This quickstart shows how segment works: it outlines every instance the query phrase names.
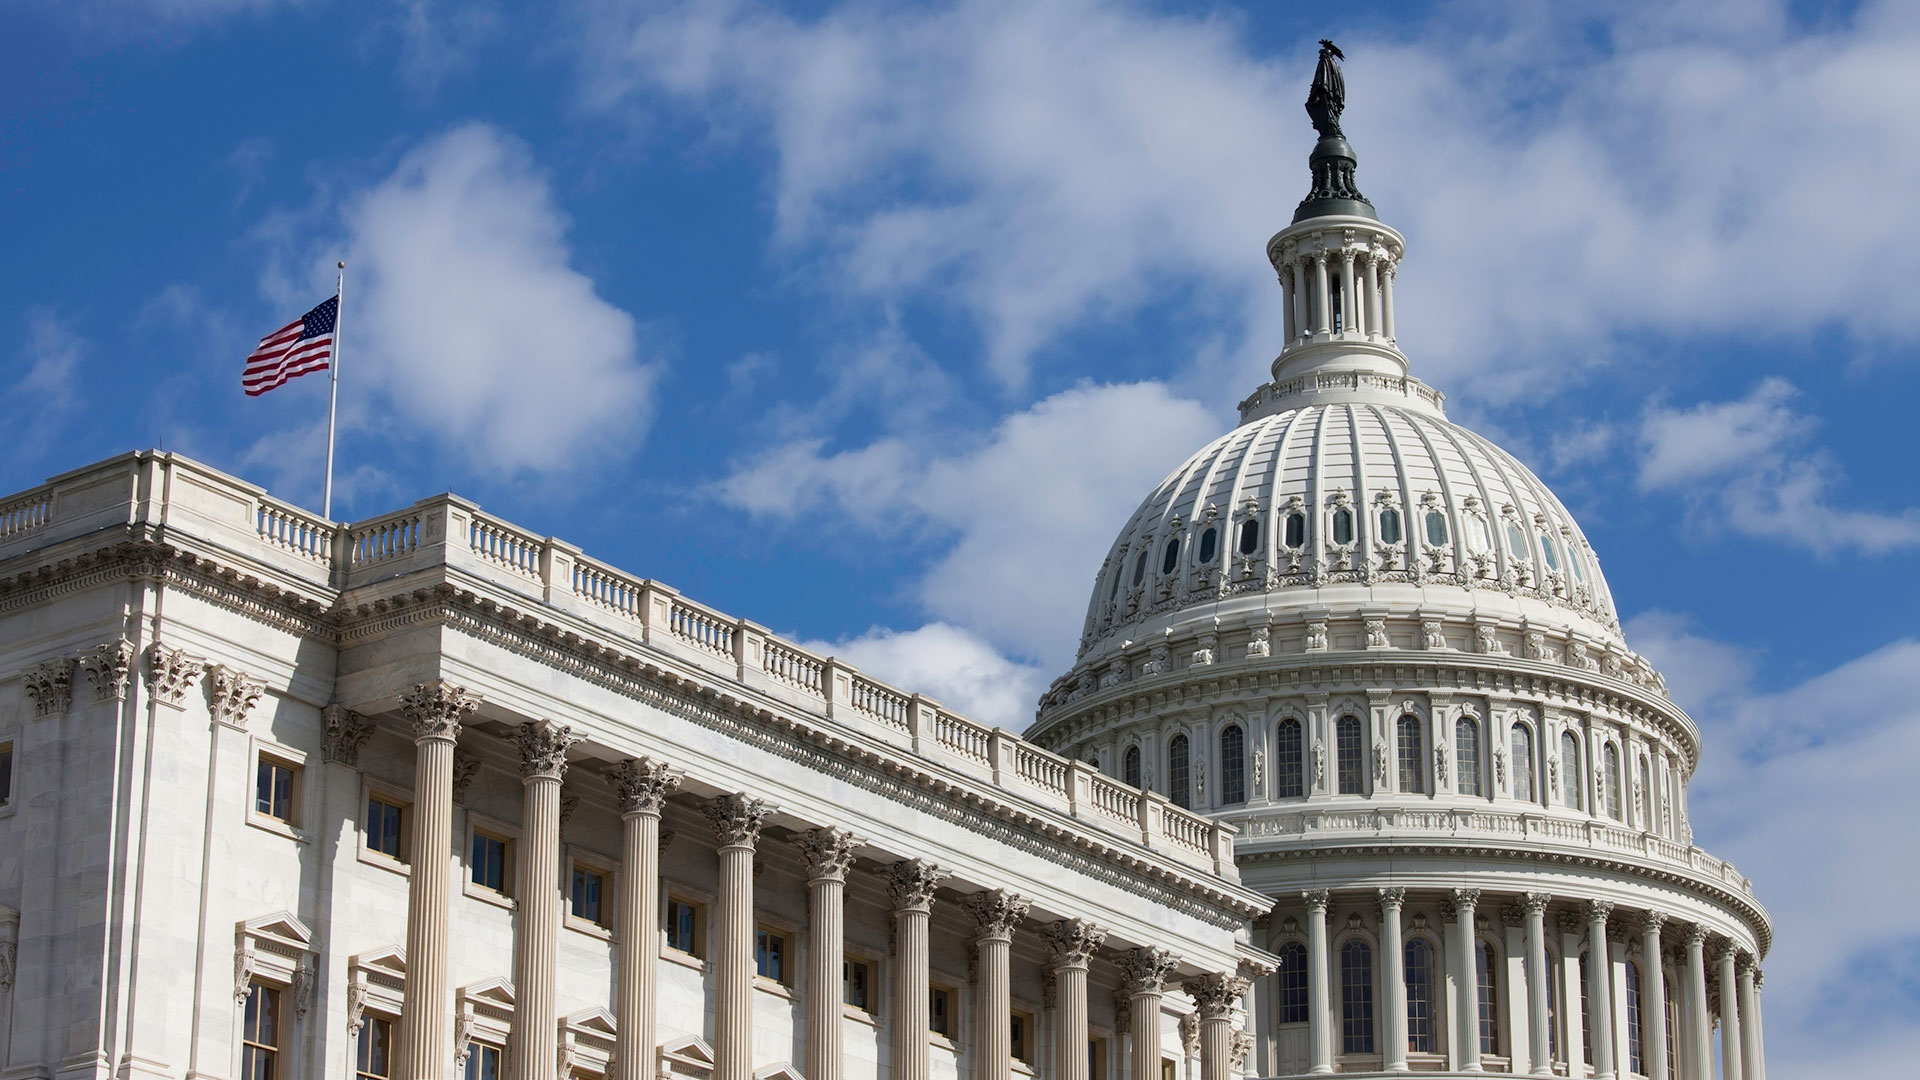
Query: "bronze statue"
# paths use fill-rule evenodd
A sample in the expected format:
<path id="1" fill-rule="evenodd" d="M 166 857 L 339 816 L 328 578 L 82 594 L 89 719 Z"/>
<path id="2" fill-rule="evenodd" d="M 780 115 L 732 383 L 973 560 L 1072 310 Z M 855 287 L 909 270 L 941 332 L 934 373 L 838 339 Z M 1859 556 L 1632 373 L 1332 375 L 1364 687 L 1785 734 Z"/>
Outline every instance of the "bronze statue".
<path id="1" fill-rule="evenodd" d="M 1320 138 L 1344 138 L 1339 122 L 1345 100 L 1344 81 L 1339 63 L 1344 57 L 1341 51 L 1331 40 L 1321 39 L 1319 57 L 1313 81 L 1305 107 Z"/>

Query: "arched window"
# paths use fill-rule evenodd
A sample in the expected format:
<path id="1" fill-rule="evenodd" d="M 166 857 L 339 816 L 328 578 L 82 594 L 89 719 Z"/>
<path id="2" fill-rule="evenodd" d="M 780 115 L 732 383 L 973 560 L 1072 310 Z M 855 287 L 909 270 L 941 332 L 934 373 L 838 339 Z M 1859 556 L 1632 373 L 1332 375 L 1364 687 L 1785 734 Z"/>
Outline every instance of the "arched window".
<path id="1" fill-rule="evenodd" d="M 1341 333 L 1345 328 L 1344 324 L 1343 297 L 1340 275 L 1329 275 L 1327 296 L 1331 312 L 1329 325 L 1333 333 Z"/>
<path id="2" fill-rule="evenodd" d="M 1168 746 L 1168 796 L 1175 805 L 1184 808 L 1191 808 L 1190 777 L 1190 743 L 1187 735 L 1183 733 L 1174 736 Z"/>
<path id="3" fill-rule="evenodd" d="M 1353 543 L 1354 533 L 1354 521 L 1351 509 L 1341 506 L 1332 513 L 1331 534 L 1333 542 L 1338 545 Z"/>
<path id="4" fill-rule="evenodd" d="M 1428 544 L 1438 547 L 1443 546 L 1447 543 L 1448 535 L 1447 520 L 1445 514 L 1441 510 L 1432 509 L 1427 512 L 1425 520 Z"/>
<path id="5" fill-rule="evenodd" d="M 1437 1053 L 1439 1048 L 1435 1020 L 1435 1002 L 1436 996 L 1433 946 L 1423 936 L 1408 939 L 1403 949 L 1405 957 L 1404 971 L 1407 999 L 1408 1051 L 1418 1053 Z"/>
<path id="6" fill-rule="evenodd" d="M 1350 1054 L 1371 1054 L 1374 1050 L 1371 947 L 1364 939 L 1353 938 L 1341 948 L 1342 1028 L 1342 1052 Z"/>
<path id="7" fill-rule="evenodd" d="M 1281 721 L 1278 727 L 1275 750 L 1275 770 L 1276 798 L 1297 798 L 1305 795 L 1303 762 L 1302 729 L 1299 720 L 1289 718 Z"/>
<path id="8" fill-rule="evenodd" d="M 1604 747 L 1603 753 L 1604 769 L 1605 803 L 1608 815 L 1615 820 L 1624 820 L 1621 787 L 1621 770 L 1618 749 L 1614 743 L 1608 742 Z"/>
<path id="9" fill-rule="evenodd" d="M 1472 717 L 1461 717 L 1456 721 L 1455 745 L 1459 794 L 1479 796 L 1482 792 L 1481 773 L 1481 759 L 1478 724 Z"/>
<path id="10" fill-rule="evenodd" d="M 1653 830 L 1655 823 L 1655 815 L 1653 810 L 1654 792 L 1651 780 L 1650 765 L 1648 760 L 1644 755 L 1639 758 L 1639 785 L 1640 793 L 1636 812 L 1639 816 L 1639 826 L 1644 830 Z"/>
<path id="11" fill-rule="evenodd" d="M 1258 550 L 1260 537 L 1260 525 L 1258 519 L 1250 517 L 1243 522 L 1239 532 L 1238 549 L 1242 555 L 1252 555 Z"/>
<path id="12" fill-rule="evenodd" d="M 1644 1029 L 1642 1018 L 1643 999 L 1638 965 L 1630 959 L 1626 965 L 1627 1021 L 1627 1039 L 1630 1073 L 1644 1073 L 1642 1040 Z"/>
<path id="13" fill-rule="evenodd" d="M 1123 755 L 1123 782 L 1138 789 L 1142 783 L 1142 756 L 1140 747 L 1136 745 L 1128 748 Z"/>
<path id="14" fill-rule="evenodd" d="M 1279 1024 L 1307 1023 L 1309 1019 L 1309 979 L 1307 951 L 1300 942 L 1289 942 L 1282 945 L 1278 953 L 1278 988 Z"/>
<path id="15" fill-rule="evenodd" d="M 1561 738 L 1561 793 L 1563 805 L 1574 810 L 1581 810 L 1583 805 L 1582 790 L 1584 774 L 1581 766 L 1579 741 L 1572 732 L 1563 732 Z"/>
<path id="16" fill-rule="evenodd" d="M 1496 1055 L 1499 1051 L 1499 1028 L 1497 982 L 1498 970 L 1491 943 L 1481 941 L 1476 944 L 1476 962 L 1478 993 L 1478 1025 L 1481 1053 Z"/>
<path id="17" fill-rule="evenodd" d="M 1510 750 L 1513 784 L 1513 794 L 1516 799 L 1532 801 L 1536 798 L 1534 787 L 1533 744 L 1531 728 L 1523 723 L 1513 725 L 1510 734 Z"/>
<path id="18" fill-rule="evenodd" d="M 1115 566 L 1111 579 L 1107 602 L 1111 603 L 1116 597 L 1122 581 L 1124 571 L 1122 566 Z"/>
<path id="19" fill-rule="evenodd" d="M 1305 542 L 1306 516 L 1300 512 L 1296 511 L 1289 514 L 1285 520 L 1284 542 L 1287 547 L 1297 549 L 1302 547 Z"/>
<path id="20" fill-rule="evenodd" d="M 1356 717 L 1348 716 L 1338 720 L 1336 725 L 1337 791 L 1341 794 L 1364 794 L 1365 759 L 1361 723 Z"/>
<path id="21" fill-rule="evenodd" d="M 1382 543 L 1391 544 L 1398 544 L 1401 540 L 1401 531 L 1400 516 L 1397 510 L 1389 508 L 1381 511 L 1379 517 L 1379 536 Z"/>
<path id="22" fill-rule="evenodd" d="M 1247 802 L 1246 779 L 1245 736 L 1243 728 L 1236 723 L 1223 728 L 1220 736 L 1221 802 L 1228 805 L 1239 804 Z"/>
<path id="23" fill-rule="evenodd" d="M 1161 569 L 1162 576 L 1171 575 L 1175 570 L 1178 564 L 1180 541 L 1177 536 L 1169 539 L 1164 551 Z"/>
<path id="24" fill-rule="evenodd" d="M 1476 514 L 1472 514 L 1467 517 L 1467 539 L 1469 549 L 1475 553 L 1484 553 L 1490 550 L 1491 544 L 1489 529 L 1486 519 Z"/>
<path id="25" fill-rule="evenodd" d="M 1423 779 L 1425 764 L 1422 745 L 1422 726 L 1419 716 L 1405 713 L 1397 722 L 1397 753 L 1400 790 L 1405 793 L 1421 793 L 1424 789 Z"/>
<path id="26" fill-rule="evenodd" d="M 1217 553 L 1218 539 L 1217 529 L 1209 527 L 1202 533 L 1199 544 L 1198 556 L 1198 562 L 1203 565 L 1211 563 Z"/>

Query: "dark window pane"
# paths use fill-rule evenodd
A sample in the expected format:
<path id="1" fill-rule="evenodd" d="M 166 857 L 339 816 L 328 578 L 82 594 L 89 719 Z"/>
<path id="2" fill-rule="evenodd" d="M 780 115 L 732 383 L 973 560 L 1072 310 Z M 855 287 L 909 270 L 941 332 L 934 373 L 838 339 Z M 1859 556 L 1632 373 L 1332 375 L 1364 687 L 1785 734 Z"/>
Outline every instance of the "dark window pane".
<path id="1" fill-rule="evenodd" d="M 1190 777 L 1190 746 L 1188 737 L 1184 734 L 1178 734 L 1169 743 L 1169 797 L 1174 804 L 1183 808 L 1191 808 Z"/>
<path id="2" fill-rule="evenodd" d="M 1416 937 L 1407 941 L 1403 949 L 1407 1004 L 1408 1051 L 1419 1053 L 1438 1053 L 1438 1038 L 1435 1026 L 1436 998 L 1433 948 L 1427 939 Z"/>
<path id="3" fill-rule="evenodd" d="M 1142 767 L 1141 752 L 1138 746 L 1128 747 L 1123 757 L 1123 782 L 1131 786 L 1137 787 L 1141 786 L 1142 776 Z"/>
<path id="4" fill-rule="evenodd" d="M 1430 545 L 1443 546 L 1447 543 L 1448 534 L 1446 517 L 1440 510 L 1430 510 L 1426 516 L 1427 541 Z"/>
<path id="5" fill-rule="evenodd" d="M 1481 795 L 1481 762 L 1478 726 L 1473 719 L 1463 717 L 1456 722 L 1456 750 L 1459 794 Z"/>
<path id="6" fill-rule="evenodd" d="M 1364 940 L 1352 939 L 1341 948 L 1342 1022 L 1342 1053 L 1367 1054 L 1374 1051 L 1371 948 Z"/>
<path id="7" fill-rule="evenodd" d="M 1279 1022 L 1283 1024 L 1308 1022 L 1309 1018 L 1308 990 L 1309 986 L 1308 960 L 1305 947 L 1296 941 L 1283 944 L 1279 952 Z"/>
<path id="8" fill-rule="evenodd" d="M 1380 538 L 1383 543 L 1396 544 L 1401 541 L 1401 530 L 1399 512 L 1388 508 L 1380 513 Z"/>
<path id="9" fill-rule="evenodd" d="M 1258 548 L 1260 536 L 1260 528 L 1258 519 L 1249 518 L 1242 525 L 1239 533 L 1238 550 L 1242 555 L 1253 555 Z"/>
<path id="10" fill-rule="evenodd" d="M 1279 725 L 1276 739 L 1275 758 L 1276 797 L 1286 798 L 1301 797 L 1305 795 L 1303 764 L 1302 731 L 1300 723 L 1293 719 L 1285 719 Z"/>
<path id="11" fill-rule="evenodd" d="M 1199 546 L 1198 561 L 1202 564 L 1207 564 L 1212 562 L 1217 551 L 1217 544 L 1218 538 L 1216 529 L 1210 527 L 1202 533 Z"/>
<path id="12" fill-rule="evenodd" d="M 1358 719 L 1353 717 L 1343 717 L 1336 723 L 1336 747 L 1338 794 L 1363 794 L 1365 769 L 1362 725 Z"/>
<path id="13" fill-rule="evenodd" d="M 1420 718 L 1412 714 L 1406 714 L 1399 718 L 1397 725 L 1397 754 L 1400 791 L 1407 793 L 1419 793 L 1423 791 L 1424 763 L 1422 732 Z"/>
<path id="14" fill-rule="evenodd" d="M 1335 544 L 1347 544 L 1353 542 L 1353 515 L 1351 510 L 1343 507 L 1335 511 L 1332 517 L 1332 539 Z"/>
<path id="15" fill-rule="evenodd" d="M 1306 519 L 1304 514 L 1298 512 L 1287 515 L 1284 540 L 1287 547 L 1294 548 L 1303 547 L 1305 540 L 1305 529 Z"/>
<path id="16" fill-rule="evenodd" d="M 1177 566 L 1180 540 L 1176 537 L 1169 540 L 1165 548 L 1160 572 L 1163 576 L 1172 574 Z"/>
<path id="17" fill-rule="evenodd" d="M 1221 732 L 1221 749 L 1222 801 L 1226 804 L 1238 804 L 1246 802 L 1246 767 L 1244 730 L 1238 724 L 1229 726 Z"/>

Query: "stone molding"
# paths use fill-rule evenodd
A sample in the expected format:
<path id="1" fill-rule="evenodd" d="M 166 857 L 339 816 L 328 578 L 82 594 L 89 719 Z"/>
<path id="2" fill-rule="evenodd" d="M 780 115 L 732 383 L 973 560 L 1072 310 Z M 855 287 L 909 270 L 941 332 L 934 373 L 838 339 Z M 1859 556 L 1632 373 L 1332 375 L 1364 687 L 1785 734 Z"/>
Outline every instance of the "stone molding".
<path id="1" fill-rule="evenodd" d="M 567 768 L 566 751 L 582 740 L 573 735 L 570 726 L 546 720 L 536 720 L 520 724 L 515 730 L 514 741 L 520 756 L 520 769 L 523 780 L 563 780 Z"/>
<path id="2" fill-rule="evenodd" d="M 712 828 L 719 848 L 755 848 L 765 819 L 774 809 L 764 801 L 742 793 L 732 793 L 715 797 L 705 802 L 702 809 Z"/>
<path id="3" fill-rule="evenodd" d="M 325 727 L 323 741 L 323 755 L 325 760 L 351 767 L 357 767 L 359 754 L 375 732 L 376 725 L 372 719 L 338 704 L 324 707 L 322 714 Z"/>
<path id="4" fill-rule="evenodd" d="M 1032 903 L 1029 899 L 1003 889 L 995 889 L 967 894 L 961 898 L 961 906 L 974 921 L 980 939 L 1010 940 L 1014 929 L 1025 917 Z"/>
<path id="5" fill-rule="evenodd" d="M 615 794 L 616 800 L 623 815 L 637 813 L 659 815 L 666 799 L 680 786 L 681 777 L 664 762 L 648 757 L 624 759 L 607 772 L 606 779 Z"/>
<path id="6" fill-rule="evenodd" d="M 216 664 L 209 668 L 208 692 L 210 717 L 214 723 L 240 730 L 246 730 L 247 719 L 265 691 L 265 683 L 228 666 Z"/>
<path id="7" fill-rule="evenodd" d="M 888 887 L 895 913 L 908 912 L 929 912 L 938 885 L 949 876 L 949 872 L 925 860 L 910 859 L 897 861 L 891 864 L 888 871 Z"/>
<path id="8" fill-rule="evenodd" d="M 187 655 L 183 650 L 157 642 L 149 648 L 146 676 L 149 693 L 160 703 L 180 708 L 187 692 L 204 671 L 205 661 Z"/>
<path id="9" fill-rule="evenodd" d="M 808 882 L 843 882 L 855 859 L 855 850 L 862 842 L 848 831 L 835 827 L 811 828 L 795 842 L 806 858 Z"/>
<path id="10" fill-rule="evenodd" d="M 1048 948 L 1050 965 L 1056 968 L 1085 968 L 1108 936 L 1108 931 L 1081 919 L 1063 919 L 1055 921 L 1041 931 L 1041 935 Z"/>
<path id="11" fill-rule="evenodd" d="M 477 709 L 479 699 L 444 680 L 416 684 L 401 695 L 402 711 L 411 726 L 414 740 L 419 742 L 431 739 L 456 741 L 462 721 Z"/>

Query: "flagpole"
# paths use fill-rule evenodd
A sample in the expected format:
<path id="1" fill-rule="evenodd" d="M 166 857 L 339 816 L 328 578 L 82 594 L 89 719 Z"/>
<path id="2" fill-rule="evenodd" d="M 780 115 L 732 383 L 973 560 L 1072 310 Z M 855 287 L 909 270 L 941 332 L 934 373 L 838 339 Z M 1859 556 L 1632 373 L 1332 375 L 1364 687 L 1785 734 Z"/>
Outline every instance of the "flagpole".
<path id="1" fill-rule="evenodd" d="M 333 330 L 332 357 L 329 365 L 330 389 L 322 515 L 325 519 L 331 519 L 338 385 L 342 333 L 344 277 L 344 261 L 337 261 L 337 271 L 335 324 Z"/>

